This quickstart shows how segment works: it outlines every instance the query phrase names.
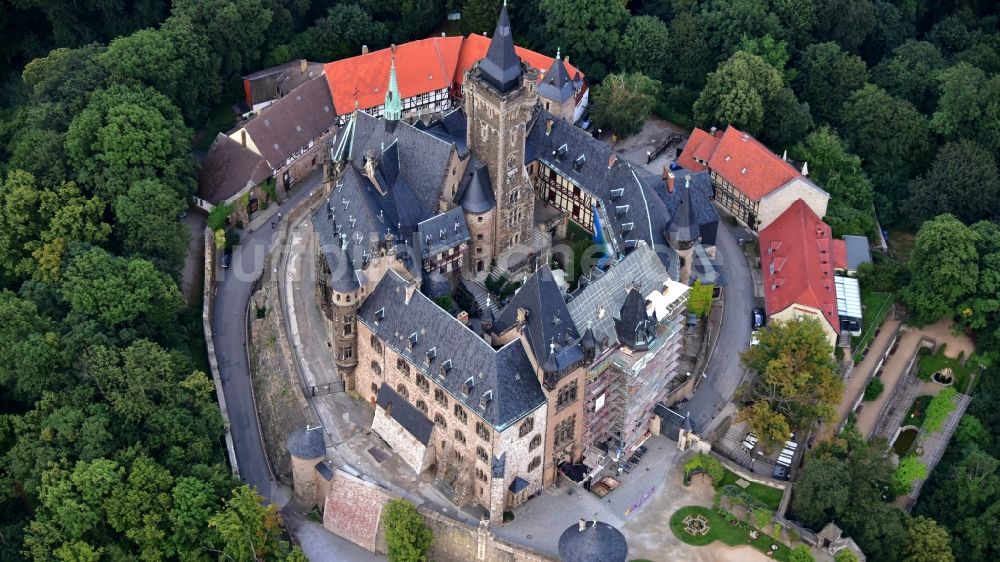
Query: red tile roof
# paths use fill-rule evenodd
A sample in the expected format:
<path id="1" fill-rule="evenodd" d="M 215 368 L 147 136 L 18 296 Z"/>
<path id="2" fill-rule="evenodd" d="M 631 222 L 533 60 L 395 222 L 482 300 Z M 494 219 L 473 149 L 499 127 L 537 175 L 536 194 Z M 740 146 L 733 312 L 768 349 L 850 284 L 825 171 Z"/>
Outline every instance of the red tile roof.
<path id="1" fill-rule="evenodd" d="M 396 496 L 374 484 L 361 480 L 336 469 L 330 485 L 330 491 L 325 501 L 323 525 L 326 529 L 372 552 L 376 550 L 379 525 L 383 507 Z"/>
<path id="2" fill-rule="evenodd" d="M 709 160 L 709 167 L 754 201 L 758 201 L 786 184 L 792 179 L 801 175 L 799 170 L 773 153 L 765 146 L 750 135 L 729 126 L 725 132 Z"/>
<path id="3" fill-rule="evenodd" d="M 806 306 L 821 310 L 826 321 L 839 333 L 839 323 L 834 275 L 834 246 L 831 229 L 803 200 L 797 199 L 784 213 L 759 233 L 759 245 L 762 261 L 765 304 L 768 315 L 776 314 L 795 304 Z"/>
<path id="4" fill-rule="evenodd" d="M 449 37 L 436 37 L 408 42 L 396 47 L 397 78 L 401 97 L 405 98 L 451 87 L 463 41 L 461 36 Z M 383 104 L 388 83 L 391 60 L 391 49 L 388 48 L 324 64 L 325 73 L 338 114 L 350 113 L 354 108 L 355 91 L 360 109 L 368 109 Z"/>
<path id="5" fill-rule="evenodd" d="M 711 158 L 720 142 L 721 132 L 717 132 L 715 136 L 699 128 L 695 128 L 688 140 L 682 153 L 677 159 L 677 163 L 685 169 L 697 172 L 704 171 L 708 169 L 706 165 L 700 163 L 699 160 L 703 162 L 708 162 Z"/>
<path id="6" fill-rule="evenodd" d="M 464 80 L 464 73 L 485 56 L 490 43 L 490 38 L 480 34 L 472 34 L 465 38 L 462 43 L 456 71 L 453 82 L 456 88 L 460 88 Z M 543 78 L 542 73 L 546 72 L 552 65 L 554 58 L 515 45 L 515 52 L 520 59 L 539 72 L 539 82 Z M 565 63 L 566 69 L 570 78 L 583 77 L 577 68 L 569 63 Z"/>
<path id="7" fill-rule="evenodd" d="M 846 270 L 848 267 L 847 252 L 846 241 L 842 239 L 833 240 L 833 256 L 834 268 L 839 269 Z"/>

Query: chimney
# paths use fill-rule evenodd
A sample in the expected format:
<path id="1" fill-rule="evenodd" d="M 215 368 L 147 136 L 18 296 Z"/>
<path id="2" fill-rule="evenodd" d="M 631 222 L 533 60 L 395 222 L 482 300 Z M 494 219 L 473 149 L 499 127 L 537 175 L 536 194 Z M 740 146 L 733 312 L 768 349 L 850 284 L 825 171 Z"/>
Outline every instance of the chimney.
<path id="1" fill-rule="evenodd" d="M 714 137 L 718 129 L 714 126 L 713 125 L 710 129 L 710 134 Z"/>
<path id="2" fill-rule="evenodd" d="M 303 75 L 307 72 L 308 68 L 308 63 L 306 59 L 301 59 L 300 62 L 300 71 Z"/>
<path id="3" fill-rule="evenodd" d="M 809 175 L 808 166 L 808 162 L 805 162 L 803 165 L 802 170 L 802 174 L 803 176 L 807 176 Z"/>
<path id="4" fill-rule="evenodd" d="M 688 189 L 690 188 L 690 183 L 691 177 L 690 175 L 686 175 L 685 178 L 685 188 Z"/>
<path id="5" fill-rule="evenodd" d="M 361 54 L 364 55 L 369 53 L 369 48 L 366 44 L 362 46 L 362 50 Z"/>
<path id="6" fill-rule="evenodd" d="M 518 323 L 523 323 L 526 321 L 528 314 L 528 310 L 524 308 L 517 308 L 517 314 L 516 319 Z"/>
<path id="7" fill-rule="evenodd" d="M 244 149 L 245 147 L 246 149 L 246 139 L 247 135 L 245 129 L 244 129 L 242 130 L 241 131 L 241 143 Z"/>
<path id="8" fill-rule="evenodd" d="M 617 156 L 615 154 L 611 154 L 608 160 L 608 168 L 610 169 L 615 164 L 617 160 Z"/>
<path id="9" fill-rule="evenodd" d="M 564 56 L 564 62 L 567 64 L 571 63 L 570 62 L 570 58 L 568 54 Z"/>
<path id="10" fill-rule="evenodd" d="M 463 310 L 459 312 L 456 319 L 464 325 L 468 326 L 469 322 L 469 316 L 467 312 Z"/>
<path id="11" fill-rule="evenodd" d="M 546 120 L 546 136 L 550 135 L 551 134 L 554 122 L 553 119 L 550 118 Z"/>
<path id="12" fill-rule="evenodd" d="M 586 520 L 582 518 L 579 519 L 578 528 L 578 532 L 583 532 L 586 528 Z"/>
<path id="13" fill-rule="evenodd" d="M 406 284 L 405 289 L 405 299 L 404 304 L 408 305 L 414 293 L 416 287 L 415 283 L 410 282 Z"/>
<path id="14" fill-rule="evenodd" d="M 675 186 L 675 174 L 672 172 L 667 172 L 666 177 L 667 175 L 666 181 L 668 193 L 673 193 Z"/>

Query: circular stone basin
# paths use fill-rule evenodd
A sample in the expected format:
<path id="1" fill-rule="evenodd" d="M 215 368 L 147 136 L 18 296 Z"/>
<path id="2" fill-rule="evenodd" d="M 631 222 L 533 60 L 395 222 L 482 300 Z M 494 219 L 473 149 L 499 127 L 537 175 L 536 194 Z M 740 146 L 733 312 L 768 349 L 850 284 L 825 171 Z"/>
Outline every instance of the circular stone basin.
<path id="1" fill-rule="evenodd" d="M 684 530 L 690 535 L 699 536 L 705 535 L 710 531 L 710 526 L 707 518 L 701 515 L 689 515 L 683 519 Z"/>
<path id="2" fill-rule="evenodd" d="M 944 385 L 951 385 L 954 379 L 952 371 L 949 367 L 932 375 L 932 378 L 936 383 Z"/>
<path id="3" fill-rule="evenodd" d="M 905 456 L 909 453 L 918 434 L 918 429 L 913 427 L 902 430 L 892 445 L 893 451 L 901 458 Z"/>

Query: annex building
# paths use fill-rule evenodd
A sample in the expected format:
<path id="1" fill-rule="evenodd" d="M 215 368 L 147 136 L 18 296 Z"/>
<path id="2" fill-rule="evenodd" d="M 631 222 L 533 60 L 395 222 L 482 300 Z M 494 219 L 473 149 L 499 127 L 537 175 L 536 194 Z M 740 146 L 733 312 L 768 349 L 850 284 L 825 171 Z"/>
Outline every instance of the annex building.
<path id="1" fill-rule="evenodd" d="M 316 289 L 344 385 L 367 400 L 375 412 L 372 428 L 417 474 L 431 470 L 459 505 L 480 505 L 494 522 L 569 471 L 588 479 L 614 469 L 656 429 L 652 414 L 676 373 L 690 281 L 720 282 L 720 272 L 712 262 L 718 218 L 712 203 L 709 173 L 681 170 L 653 175 L 617 156 L 554 108 L 546 90 L 569 96 L 575 89 L 573 69 L 557 57 L 542 74 L 515 48 L 505 7 L 492 38 L 461 78 L 461 106 L 427 121 L 408 122 L 403 85 L 404 63 L 389 51 L 384 91 L 379 106 L 357 107 L 322 146 L 325 198 L 311 216 L 319 278 Z M 570 221 L 591 233 L 600 258 L 570 296 L 551 267 Z M 520 288 L 499 308 L 492 303 L 455 316 L 433 299 L 482 281 L 492 272 L 520 280 Z"/>

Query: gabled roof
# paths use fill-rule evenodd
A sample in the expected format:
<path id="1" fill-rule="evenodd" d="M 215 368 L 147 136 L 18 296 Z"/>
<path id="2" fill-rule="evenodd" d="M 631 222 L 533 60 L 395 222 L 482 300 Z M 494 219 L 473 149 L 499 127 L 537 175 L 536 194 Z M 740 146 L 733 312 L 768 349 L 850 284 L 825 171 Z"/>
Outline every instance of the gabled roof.
<path id="1" fill-rule="evenodd" d="M 786 211 L 759 233 L 759 244 L 762 264 L 765 304 L 768 315 L 773 315 L 797 304 L 821 310 L 825 321 L 839 332 L 836 291 L 834 280 L 834 246 L 830 228 L 803 200 L 797 199 Z"/>
<path id="2" fill-rule="evenodd" d="M 318 76 L 324 71 L 322 63 L 309 62 L 305 60 L 297 60 L 271 67 L 243 76 L 245 99 L 248 106 L 280 98 L 308 80 Z"/>
<path id="3" fill-rule="evenodd" d="M 388 270 L 358 310 L 357 317 L 389 347 L 409 360 L 431 381 L 448 392 L 453 399 L 466 405 L 470 411 L 501 431 L 544 404 L 546 400 L 529 359 L 519 338 L 497 350 L 419 291 L 414 291 L 407 304 L 406 299 L 407 281 L 393 270 Z M 471 385 L 464 384 L 471 379 Z"/>
<path id="4" fill-rule="evenodd" d="M 794 166 L 777 155 L 749 134 L 740 131 L 730 125 L 726 130 L 708 162 L 708 167 L 721 176 L 751 199 L 757 201 L 779 189 L 795 178 L 800 178 L 812 185 Z"/>
<path id="5" fill-rule="evenodd" d="M 261 156 L 243 146 L 239 142 L 219 133 L 202 162 L 198 180 L 198 197 L 214 205 L 223 202 L 238 194 L 247 187 L 261 184 L 272 175 L 271 169 Z"/>
<path id="6" fill-rule="evenodd" d="M 479 67 L 485 80 L 495 88 L 501 95 L 509 92 L 520 85 L 522 74 L 521 61 L 515 53 L 512 31 L 508 15 L 506 3 L 503 4 L 496 27 L 485 57 L 479 63 Z"/>
<path id="7" fill-rule="evenodd" d="M 306 82 L 288 94 L 278 99 L 245 125 L 244 129 L 263 158 L 275 169 L 281 168 L 286 159 L 293 157 L 297 152 L 319 137 L 334 125 L 336 118 L 336 112 L 324 77 L 320 76 Z"/>
<path id="8" fill-rule="evenodd" d="M 699 128 L 695 128 L 687 141 L 683 151 L 677 159 L 677 163 L 684 168 L 690 170 L 697 172 L 704 171 L 708 169 L 706 164 L 711 158 L 719 144 L 721 132 L 717 132 L 717 137 Z"/>
<path id="9" fill-rule="evenodd" d="M 433 428 L 433 422 L 419 410 L 398 394 L 388 385 L 384 383 L 379 386 L 376 402 L 378 406 L 387 411 L 387 415 L 395 421 L 422 444 L 427 445 L 430 441 Z"/>
<path id="10" fill-rule="evenodd" d="M 539 82 L 537 93 L 541 97 L 561 103 L 569 99 L 575 95 L 575 89 L 573 81 L 570 77 L 564 63 L 560 57 L 557 50 L 557 57 Z"/>
<path id="11" fill-rule="evenodd" d="M 563 293 L 556 283 L 549 266 L 545 265 L 532 274 L 507 304 L 493 323 L 493 331 L 498 334 L 503 333 L 516 326 L 519 308 L 527 311 L 525 330 L 528 342 L 537 363 L 542 364 L 553 354 L 557 367 L 564 367 L 566 358 L 560 363 L 559 352 L 569 347 L 574 347 L 580 336 L 567 307 Z M 553 344 L 557 353 L 550 354 Z"/>
<path id="12" fill-rule="evenodd" d="M 485 57 L 490 43 L 490 38 L 480 34 L 470 34 L 462 43 L 455 75 L 453 80 L 455 87 L 461 87 L 464 81 L 464 74 L 476 63 Z M 539 82 L 544 79 L 544 74 L 552 65 L 555 59 L 546 55 L 515 45 L 514 50 L 518 58 L 540 73 Z M 583 76 L 577 68 L 569 63 L 564 63 L 568 74 L 572 76 L 579 76 L 581 80 Z"/>
<path id="13" fill-rule="evenodd" d="M 436 37 L 412 41 L 396 46 L 396 63 L 398 86 L 402 99 L 425 93 L 451 87 L 455 74 L 463 37 Z M 384 103 L 389 82 L 392 53 L 391 47 L 328 63 L 324 67 L 329 90 L 342 115 L 354 110 L 356 97 L 360 109 L 364 110 L 380 106 Z"/>

